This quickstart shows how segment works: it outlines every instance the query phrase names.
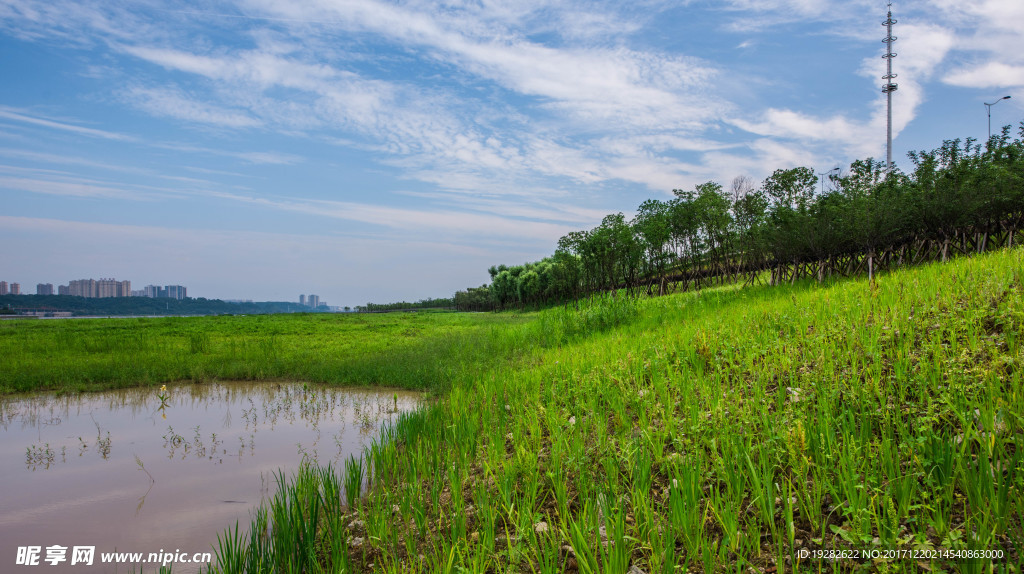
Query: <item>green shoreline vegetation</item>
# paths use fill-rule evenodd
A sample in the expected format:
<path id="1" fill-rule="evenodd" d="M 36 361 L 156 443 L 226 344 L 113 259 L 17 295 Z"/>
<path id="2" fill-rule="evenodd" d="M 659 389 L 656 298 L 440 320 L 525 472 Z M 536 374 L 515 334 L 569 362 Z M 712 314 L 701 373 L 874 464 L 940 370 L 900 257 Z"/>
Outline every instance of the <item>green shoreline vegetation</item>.
<path id="1" fill-rule="evenodd" d="M 232 528 L 221 538 L 213 572 L 616 572 L 735 572 L 781 570 L 1021 572 L 1024 542 L 1024 438 L 1021 335 L 1024 330 L 1024 252 L 1016 248 L 862 278 L 768 286 L 729 285 L 647 299 L 605 296 L 531 313 L 467 314 L 450 313 L 91 320 L 0 323 L 1 380 L 4 392 L 42 388 L 73 390 L 178 380 L 287 378 L 436 389 L 440 399 L 388 426 L 364 453 L 336 470 L 305 464 L 255 516 L 252 525 Z M 1001 559 L 799 560 L 801 550 L 1002 551 Z"/>

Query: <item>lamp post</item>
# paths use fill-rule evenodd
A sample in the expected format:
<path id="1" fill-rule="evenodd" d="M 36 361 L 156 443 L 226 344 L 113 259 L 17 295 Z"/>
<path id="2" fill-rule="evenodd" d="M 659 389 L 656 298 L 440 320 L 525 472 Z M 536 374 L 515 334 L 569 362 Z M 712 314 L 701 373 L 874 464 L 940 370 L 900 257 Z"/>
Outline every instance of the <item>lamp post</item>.
<path id="1" fill-rule="evenodd" d="M 991 103 L 984 103 L 987 109 L 988 121 L 988 136 L 991 140 L 991 107 L 995 105 L 1004 100 L 1012 98 L 1008 95 L 1007 95 Z"/>

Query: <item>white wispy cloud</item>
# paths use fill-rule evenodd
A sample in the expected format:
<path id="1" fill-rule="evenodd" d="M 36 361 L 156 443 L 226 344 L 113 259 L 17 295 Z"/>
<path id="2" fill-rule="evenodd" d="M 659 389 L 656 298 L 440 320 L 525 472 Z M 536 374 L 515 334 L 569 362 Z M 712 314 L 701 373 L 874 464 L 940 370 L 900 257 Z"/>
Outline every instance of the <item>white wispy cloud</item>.
<path id="1" fill-rule="evenodd" d="M 27 110 L 0 105 L 0 118 L 56 130 L 105 139 L 125 141 L 135 141 L 132 136 L 74 124 L 67 121 L 48 118 L 40 114 L 33 113 Z"/>
<path id="2" fill-rule="evenodd" d="M 514 237 L 533 242 L 553 242 L 573 228 L 569 225 L 504 217 L 461 210 L 422 210 L 344 201 L 318 200 L 298 198 L 276 198 L 219 192 L 212 195 L 226 199 L 262 206 L 267 208 L 371 224 L 409 233 L 429 232 L 451 237 Z"/>
<path id="3" fill-rule="evenodd" d="M 144 175 L 152 175 L 152 171 L 133 166 L 128 166 L 81 157 L 64 154 L 58 154 L 10 148 L 0 148 L 0 156 L 33 162 L 55 165 L 55 164 L 72 165 L 105 170 Z"/>
<path id="4" fill-rule="evenodd" d="M 18 190 L 44 194 L 81 197 L 92 197 L 130 199 L 138 199 L 137 194 L 123 188 L 102 186 L 80 181 L 71 182 L 0 176 L 0 189 Z"/>
<path id="5" fill-rule="evenodd" d="M 516 198 L 512 200 L 481 197 L 474 195 L 433 192 L 402 192 L 402 195 L 436 200 L 454 210 L 467 210 L 499 215 L 507 217 L 556 222 L 563 224 L 587 224 L 601 219 L 610 210 L 592 208 L 569 203 L 549 201 L 532 197 L 527 203 Z"/>
<path id="6" fill-rule="evenodd" d="M 217 105 L 200 102 L 177 89 L 133 87 L 125 92 L 125 99 L 134 105 L 154 115 L 168 117 L 195 123 L 235 128 L 255 127 L 261 125 L 260 121 L 242 112 L 226 109 Z"/>
<path id="7" fill-rule="evenodd" d="M 313 66 L 293 61 L 279 55 L 250 51 L 232 55 L 204 56 L 166 50 L 125 49 L 130 53 L 170 68 L 236 84 L 241 91 L 248 87 L 258 91 L 257 97 L 247 96 L 249 102 L 260 101 L 259 109 L 277 107 L 262 94 L 274 87 L 284 87 L 308 91 L 314 99 L 313 105 L 304 111 L 299 121 L 280 116 L 275 121 L 298 128 L 317 126 L 350 128 L 382 140 L 382 150 L 407 160 L 414 173 L 421 173 L 423 181 L 433 181 L 443 187 L 458 190 L 451 175 L 466 170 L 484 173 L 502 173 L 521 178 L 525 173 L 566 178 L 586 184 L 620 178 L 660 187 L 679 178 L 664 161 L 649 160 L 630 166 L 621 161 L 606 163 L 607 150 L 600 152 L 591 147 L 565 145 L 547 137 L 527 132 L 499 132 L 487 136 L 463 118 L 451 112 L 435 97 L 409 91 L 407 87 L 362 78 L 356 74 L 322 65 Z M 666 136 L 658 144 L 662 149 L 676 145 L 693 150 L 693 144 L 678 136 Z M 610 106 L 620 106 L 625 114 L 627 102 L 613 102 Z M 653 113 L 644 122 L 656 122 Z M 671 122 L 671 118 L 661 117 L 658 122 Z M 430 173 L 446 174 L 435 179 Z M 666 99 L 664 108 L 672 108 Z M 583 66 L 580 61 L 570 67 Z"/>
<path id="8" fill-rule="evenodd" d="M 58 39 L 63 43 L 84 47 L 103 43 L 104 39 L 126 39 L 145 38 L 154 39 L 166 37 L 160 26 L 133 10 L 138 7 L 114 2 L 97 2 L 70 0 L 3 0 L 0 4 L 0 29 L 15 37 L 27 40 L 43 40 Z"/>
<path id="9" fill-rule="evenodd" d="M 1010 88 L 1024 86 L 1024 53 L 1019 49 L 1024 43 L 1024 3 L 989 0 L 966 3 L 956 3 L 945 0 L 932 0 L 966 29 L 957 39 L 958 48 L 964 51 L 965 55 L 956 67 L 950 69 L 943 79 L 947 84 L 976 88 Z"/>
<path id="10" fill-rule="evenodd" d="M 162 195 L 174 194 L 173 190 L 161 190 L 150 187 L 144 188 L 112 182 L 100 181 L 82 177 L 78 174 L 56 172 L 52 170 L 28 169 L 15 166 L 0 165 L 0 189 L 33 193 L 84 198 L 122 199 L 133 200 L 150 200 Z"/>
<path id="11" fill-rule="evenodd" d="M 741 118 L 733 119 L 731 123 L 747 131 L 758 135 L 778 137 L 851 142 L 858 142 L 863 140 L 871 126 L 842 116 L 826 118 L 818 118 L 797 111 L 771 108 L 763 112 L 758 120 L 751 121 Z"/>
<path id="12" fill-rule="evenodd" d="M 381 142 L 382 150 L 399 156 L 424 155 L 432 161 L 452 161 L 488 169 L 509 167 L 519 153 L 513 148 L 504 148 L 497 139 L 484 137 L 448 110 L 429 94 L 381 80 L 363 78 L 354 72 L 306 62 L 299 55 L 290 57 L 259 50 L 248 50 L 229 54 L 201 55 L 166 49 L 123 48 L 126 52 L 173 70 L 197 74 L 222 83 L 218 89 L 232 105 L 246 106 L 249 118 L 284 129 L 333 129 L 352 130 Z M 305 103 L 289 104 L 267 93 L 281 88 L 305 92 Z M 185 106 L 182 96 L 174 100 L 176 106 L 194 110 L 199 105 Z"/>
<path id="13" fill-rule="evenodd" d="M 962 68 L 950 73 L 944 78 L 945 82 L 954 85 L 966 87 L 986 87 L 991 88 L 1024 86 L 1024 65 L 1012 65 L 1000 62 L 989 62 L 976 67 Z"/>
<path id="14" fill-rule="evenodd" d="M 354 31 L 379 34 L 401 44 L 425 47 L 433 51 L 433 56 L 520 94 L 541 98 L 540 104 L 583 121 L 616 121 L 619 127 L 700 123 L 715 106 L 713 99 L 702 95 L 718 72 L 711 65 L 696 58 L 589 45 L 585 46 L 552 47 L 527 40 L 516 30 L 492 19 L 482 23 L 470 10 L 443 12 L 422 10 L 373 0 L 360 0 L 343 4 L 322 1 L 299 5 L 289 5 L 261 0 L 249 0 L 248 6 L 263 13 L 306 20 L 321 19 Z M 608 21 L 614 16 L 607 14 L 600 17 Z"/>
<path id="15" fill-rule="evenodd" d="M 157 141 L 149 143 L 153 148 L 170 150 L 205 156 L 214 156 L 235 158 L 249 164 L 282 165 L 298 164 L 304 161 L 303 157 L 298 155 L 284 152 L 264 151 L 242 151 L 208 147 L 179 143 Z"/>
<path id="16" fill-rule="evenodd" d="M 82 126 L 65 119 L 48 119 L 47 117 L 24 110 L 0 105 L 0 117 L 13 121 L 63 132 L 68 132 L 94 138 L 146 145 L 153 147 L 188 152 L 233 157 L 254 164 L 290 164 L 302 161 L 302 157 L 292 154 L 276 152 L 251 151 L 237 151 L 165 142 L 159 140 L 147 139 L 137 136 Z M 203 121 L 202 113 L 192 117 L 196 121 Z M 183 109 L 189 109 L 189 104 L 182 104 Z M 54 160 L 66 164 L 68 160 Z M 212 119 L 207 116 L 206 121 Z"/>

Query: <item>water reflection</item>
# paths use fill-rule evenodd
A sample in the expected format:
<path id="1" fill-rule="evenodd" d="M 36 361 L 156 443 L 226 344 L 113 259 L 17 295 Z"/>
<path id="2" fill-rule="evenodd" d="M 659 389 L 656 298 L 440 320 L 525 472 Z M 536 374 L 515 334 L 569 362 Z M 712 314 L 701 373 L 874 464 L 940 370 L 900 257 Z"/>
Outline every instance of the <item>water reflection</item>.
<path id="1" fill-rule="evenodd" d="M 13 563 L 18 546 L 96 544 L 98 553 L 107 550 L 151 552 L 170 547 L 189 552 L 207 551 L 219 532 L 237 520 L 246 524 L 250 512 L 273 487 L 276 470 L 293 471 L 304 457 L 323 463 L 338 463 L 352 454 L 358 455 L 382 424 L 417 406 L 420 394 L 362 389 L 343 389 L 296 383 L 221 383 L 172 386 L 162 389 L 134 389 L 73 396 L 35 395 L 0 398 L 0 545 L 0 562 Z M 78 564 L 68 572 L 111 571 L 109 566 L 83 567 Z M 194 572 L 183 565 L 175 565 L 175 574 Z M 46 564 L 48 572 L 61 570 Z"/>

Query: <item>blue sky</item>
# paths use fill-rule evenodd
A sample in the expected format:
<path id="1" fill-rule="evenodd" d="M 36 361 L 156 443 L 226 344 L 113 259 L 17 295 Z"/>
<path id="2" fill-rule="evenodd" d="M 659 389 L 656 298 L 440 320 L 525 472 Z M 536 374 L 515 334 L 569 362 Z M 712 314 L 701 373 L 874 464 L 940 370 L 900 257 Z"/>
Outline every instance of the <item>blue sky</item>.
<path id="1" fill-rule="evenodd" d="M 486 282 L 488 265 L 536 260 L 552 252 L 560 235 L 595 225 L 609 212 L 632 213 L 641 202 L 713 179 L 727 186 L 740 174 L 759 182 L 777 168 L 809 166 L 820 172 L 866 157 L 884 158 L 885 116 L 882 92 L 885 3 L 876 1 L 778 0 L 584 2 L 562 1 L 200 0 L 194 2 L 55 0 L 0 0 L 0 278 L 34 292 L 35 283 L 106 277 L 131 280 L 136 290 L 147 284 L 185 284 L 192 296 L 296 301 L 300 293 L 315 293 L 330 304 L 347 305 L 449 295 L 457 289 Z M 1024 3 L 1017 0 L 924 0 L 896 3 L 895 159 L 906 168 L 906 151 L 937 147 L 943 138 L 986 137 L 985 103 L 1012 94 L 992 109 L 994 127 L 1021 121 L 1024 107 Z"/>

